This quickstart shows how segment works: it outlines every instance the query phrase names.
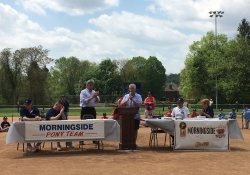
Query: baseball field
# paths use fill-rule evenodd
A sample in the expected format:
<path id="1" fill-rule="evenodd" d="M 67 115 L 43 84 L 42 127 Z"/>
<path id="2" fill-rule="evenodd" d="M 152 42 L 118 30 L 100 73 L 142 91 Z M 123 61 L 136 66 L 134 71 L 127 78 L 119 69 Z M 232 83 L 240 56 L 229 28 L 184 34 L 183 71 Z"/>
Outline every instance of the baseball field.
<path id="1" fill-rule="evenodd" d="M 104 150 L 98 150 L 92 142 L 85 142 L 84 148 L 83 150 L 78 148 L 78 142 L 73 142 L 75 149 L 66 149 L 64 143 L 61 144 L 63 148 L 60 152 L 56 150 L 56 143 L 53 143 L 54 150 L 51 150 L 50 143 L 46 143 L 44 148 L 40 152 L 34 153 L 29 153 L 28 156 L 22 151 L 22 143 L 17 151 L 17 144 L 12 144 L 6 145 L 5 140 L 7 133 L 4 132 L 0 133 L 0 174 L 9 175 L 19 175 L 28 174 L 37 175 L 43 174 L 63 175 L 70 174 L 75 175 L 82 174 L 86 175 L 109 174 L 131 175 L 132 174 L 155 174 L 159 175 L 180 174 L 192 175 L 205 174 L 213 174 L 220 175 L 229 174 L 246 175 L 250 174 L 249 162 L 250 158 L 250 129 L 245 129 L 241 131 L 245 140 L 230 140 L 231 151 L 221 151 L 178 152 L 172 150 L 168 141 L 166 146 L 163 146 L 165 134 L 159 134 L 159 149 L 151 149 L 148 144 L 149 140 L 150 128 L 148 127 L 141 126 L 139 130 L 138 140 L 137 143 L 141 150 L 137 152 L 127 152 L 123 153 L 115 151 L 118 147 L 118 141 L 104 141 Z M 238 118 L 238 123 L 241 129 L 241 120 L 239 115 Z M 70 119 L 78 119 L 78 116 L 70 116 Z M 14 117 L 14 121 L 18 121 L 18 117 Z"/>

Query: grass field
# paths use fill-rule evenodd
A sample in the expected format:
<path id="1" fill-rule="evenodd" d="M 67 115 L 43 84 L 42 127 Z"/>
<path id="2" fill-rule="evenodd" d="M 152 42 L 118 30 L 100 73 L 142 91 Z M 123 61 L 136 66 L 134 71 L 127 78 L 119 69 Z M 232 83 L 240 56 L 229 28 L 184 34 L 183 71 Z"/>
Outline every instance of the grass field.
<path id="1" fill-rule="evenodd" d="M 19 115 L 18 109 L 16 108 L 1 108 L 0 111 L 0 117 L 7 116 L 7 117 L 11 117 L 13 115 L 14 117 L 18 117 Z M 97 115 L 100 116 L 105 112 L 108 115 L 106 116 L 111 116 L 112 110 L 115 108 L 111 107 L 96 107 Z M 69 116 L 80 116 L 80 114 L 81 108 L 75 107 L 74 108 L 70 108 L 69 112 Z M 156 107 L 155 111 L 155 115 L 161 114 L 165 114 L 165 113 L 167 109 L 165 106 L 164 110 L 164 112 L 162 107 Z M 231 109 L 230 109 L 224 109 L 224 112 L 227 116 Z M 214 109 L 214 113 L 216 116 L 219 112 L 219 110 Z M 142 108 L 141 111 L 141 115 L 144 115 L 144 108 Z M 44 111 L 47 112 L 49 108 L 45 108 Z M 189 108 L 190 112 L 191 114 L 192 112 L 192 108 Z M 239 110 L 237 114 L 241 114 L 241 110 Z M 44 109 L 40 108 L 39 108 L 40 111 Z"/>

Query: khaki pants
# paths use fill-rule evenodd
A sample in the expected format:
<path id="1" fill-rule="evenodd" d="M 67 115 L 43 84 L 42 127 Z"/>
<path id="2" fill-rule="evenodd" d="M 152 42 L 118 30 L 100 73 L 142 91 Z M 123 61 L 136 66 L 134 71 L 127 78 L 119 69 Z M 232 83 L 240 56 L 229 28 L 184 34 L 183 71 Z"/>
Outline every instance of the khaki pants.
<path id="1" fill-rule="evenodd" d="M 249 124 L 250 120 L 250 119 L 244 119 L 244 129 L 248 129 Z"/>

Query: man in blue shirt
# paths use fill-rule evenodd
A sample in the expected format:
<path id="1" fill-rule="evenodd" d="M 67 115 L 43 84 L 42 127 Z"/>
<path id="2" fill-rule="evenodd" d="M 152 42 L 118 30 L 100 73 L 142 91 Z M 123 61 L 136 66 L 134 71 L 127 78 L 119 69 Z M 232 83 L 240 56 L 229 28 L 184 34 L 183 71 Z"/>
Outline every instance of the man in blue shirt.
<path id="1" fill-rule="evenodd" d="M 223 120 L 226 116 L 225 113 L 224 113 L 222 108 L 220 108 L 219 111 L 221 113 L 218 114 L 218 118 L 223 118 Z"/>
<path id="2" fill-rule="evenodd" d="M 234 108 L 233 107 L 231 112 L 229 112 L 228 117 L 230 119 L 236 119 L 237 115 L 235 111 L 237 109 Z"/>
<path id="3" fill-rule="evenodd" d="M 66 120 L 66 118 L 64 114 L 64 109 L 62 101 L 57 101 L 51 109 L 49 109 L 49 110 L 46 114 L 46 120 Z M 61 147 L 60 142 L 57 142 L 57 150 L 60 151 L 61 151 Z"/>
<path id="4" fill-rule="evenodd" d="M 207 99 L 203 99 L 201 102 L 202 106 L 202 110 L 199 111 L 199 115 L 202 116 L 206 116 L 206 118 L 213 118 L 214 116 L 214 112 L 212 106 L 209 106 L 209 100 Z"/>
<path id="5" fill-rule="evenodd" d="M 244 110 L 243 114 L 244 120 L 245 121 L 244 124 L 244 129 L 248 129 L 249 124 L 250 120 L 250 109 L 249 111 L 247 106 L 243 106 L 245 107 Z"/>
<path id="6" fill-rule="evenodd" d="M 123 98 L 122 102 L 121 102 L 120 106 L 125 106 L 126 108 L 135 107 L 139 108 L 138 112 L 139 113 L 135 114 L 134 118 L 135 124 L 135 131 L 136 129 L 135 136 L 135 143 L 136 143 L 138 132 L 140 121 L 140 108 L 142 103 L 142 99 L 140 94 L 136 93 L 136 86 L 135 84 L 131 84 L 130 83 L 129 88 L 130 93 L 125 95 Z"/>
<path id="7" fill-rule="evenodd" d="M 24 105 L 20 110 L 20 116 L 22 121 L 41 121 L 41 119 L 40 114 L 38 109 L 32 105 L 32 100 L 30 98 L 26 98 L 25 101 Z M 30 143 L 27 143 L 27 150 L 31 152 L 35 152 L 39 151 L 39 147 L 41 143 L 38 143 L 34 146 L 36 147 L 32 147 Z"/>

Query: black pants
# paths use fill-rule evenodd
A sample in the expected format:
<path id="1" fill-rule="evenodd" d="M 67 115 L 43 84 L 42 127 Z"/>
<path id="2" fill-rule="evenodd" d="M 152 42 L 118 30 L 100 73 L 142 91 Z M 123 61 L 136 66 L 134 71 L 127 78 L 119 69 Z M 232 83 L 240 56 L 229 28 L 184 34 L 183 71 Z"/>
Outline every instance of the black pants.
<path id="1" fill-rule="evenodd" d="M 93 116 L 95 120 L 96 118 L 96 111 L 94 107 L 82 107 L 80 119 L 83 120 L 83 115 L 88 114 L 94 115 Z"/>

